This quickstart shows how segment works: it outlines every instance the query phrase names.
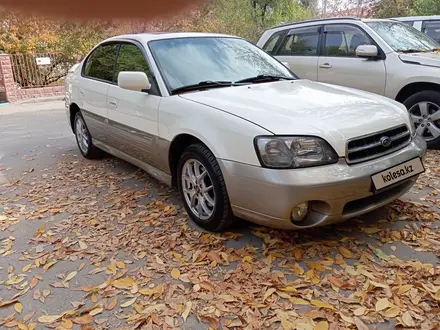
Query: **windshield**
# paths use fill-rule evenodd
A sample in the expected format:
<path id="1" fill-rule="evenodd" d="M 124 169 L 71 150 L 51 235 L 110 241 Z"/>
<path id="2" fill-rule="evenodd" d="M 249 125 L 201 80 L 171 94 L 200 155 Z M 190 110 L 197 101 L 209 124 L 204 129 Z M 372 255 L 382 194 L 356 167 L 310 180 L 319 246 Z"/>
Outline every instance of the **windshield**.
<path id="1" fill-rule="evenodd" d="M 192 37 L 188 38 L 162 39 L 149 42 L 149 47 L 170 90 L 206 81 L 225 81 L 234 82 L 259 75 L 285 76 L 294 78 L 287 68 L 259 48 L 242 39 L 226 37 Z"/>
<path id="2" fill-rule="evenodd" d="M 367 22 L 366 24 L 370 26 L 393 50 L 398 52 L 413 51 L 431 51 L 440 47 L 440 45 L 424 33 L 419 31 L 412 27 L 398 22 L 381 22 Z"/>

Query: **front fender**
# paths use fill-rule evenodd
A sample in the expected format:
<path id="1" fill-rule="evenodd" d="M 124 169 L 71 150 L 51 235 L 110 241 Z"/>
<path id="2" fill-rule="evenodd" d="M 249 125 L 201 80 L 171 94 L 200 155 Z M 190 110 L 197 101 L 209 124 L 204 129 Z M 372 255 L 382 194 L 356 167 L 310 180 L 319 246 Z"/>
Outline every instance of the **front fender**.
<path id="1" fill-rule="evenodd" d="M 159 110 L 159 132 L 160 138 L 172 142 L 176 136 L 183 134 L 188 134 L 194 136 L 205 144 L 218 159 L 232 160 L 251 165 L 260 166 L 254 147 L 253 143 L 255 136 L 271 133 L 259 126 L 244 119 L 215 108 L 192 101 L 184 99 L 176 95 L 162 99 Z"/>

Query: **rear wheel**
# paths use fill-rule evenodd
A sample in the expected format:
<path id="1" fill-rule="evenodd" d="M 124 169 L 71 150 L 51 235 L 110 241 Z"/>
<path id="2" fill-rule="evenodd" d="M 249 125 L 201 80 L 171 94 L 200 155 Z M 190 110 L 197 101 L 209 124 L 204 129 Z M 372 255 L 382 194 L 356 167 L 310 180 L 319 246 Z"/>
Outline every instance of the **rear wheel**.
<path id="1" fill-rule="evenodd" d="M 183 201 L 186 210 L 190 218 L 201 227 L 210 231 L 221 231 L 231 226 L 235 220 L 231 208 L 225 182 L 219 165 L 215 157 L 209 149 L 202 144 L 195 144 L 186 148 L 179 161 L 178 168 L 178 177 L 177 179 L 179 191 Z"/>
<path id="2" fill-rule="evenodd" d="M 416 93 L 411 96 L 404 101 L 404 105 L 407 107 L 416 127 L 417 133 L 424 138 L 427 143 L 428 148 L 433 149 L 440 149 L 440 92 L 429 90 Z"/>
<path id="3" fill-rule="evenodd" d="M 74 130 L 78 146 L 81 153 L 85 158 L 92 159 L 100 158 L 102 155 L 102 151 L 93 145 L 92 138 L 84 120 L 80 112 L 77 112 L 74 119 Z"/>

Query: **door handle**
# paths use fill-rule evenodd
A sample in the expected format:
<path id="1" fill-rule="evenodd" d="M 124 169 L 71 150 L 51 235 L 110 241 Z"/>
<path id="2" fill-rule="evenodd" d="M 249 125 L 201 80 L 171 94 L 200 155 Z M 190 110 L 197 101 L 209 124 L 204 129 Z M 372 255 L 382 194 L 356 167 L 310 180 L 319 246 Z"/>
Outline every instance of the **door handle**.
<path id="1" fill-rule="evenodd" d="M 328 63 L 325 63 L 321 65 L 318 67 L 325 69 L 329 69 L 333 67 Z"/>
<path id="2" fill-rule="evenodd" d="M 111 99 L 110 101 L 109 99 L 109 106 L 112 107 L 116 108 L 117 107 L 117 103 L 116 100 Z"/>

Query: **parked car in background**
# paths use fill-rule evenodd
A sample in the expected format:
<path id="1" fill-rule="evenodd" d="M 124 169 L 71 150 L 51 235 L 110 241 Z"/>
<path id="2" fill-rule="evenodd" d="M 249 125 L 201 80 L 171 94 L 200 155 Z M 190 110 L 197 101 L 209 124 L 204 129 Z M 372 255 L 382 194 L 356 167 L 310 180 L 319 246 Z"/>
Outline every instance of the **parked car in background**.
<path id="1" fill-rule="evenodd" d="M 403 105 L 387 98 L 353 89 L 297 79 L 290 70 L 256 46 L 240 38 L 225 35 L 186 33 L 128 35 L 111 38 L 96 46 L 80 65 L 69 74 L 66 80 L 67 119 L 75 134 L 80 151 L 86 158 L 94 158 L 103 150 L 142 168 L 159 180 L 178 187 L 188 215 L 203 228 L 214 231 L 226 229 L 237 216 L 267 226 L 288 229 L 308 228 L 346 220 L 385 205 L 408 191 L 424 168 L 422 161 L 427 145 L 416 132 L 408 113 Z"/>
<path id="2" fill-rule="evenodd" d="M 413 27 L 418 30 L 423 32 L 436 41 L 440 43 L 440 16 L 411 16 L 407 17 L 397 17 L 393 19 L 400 21 Z"/>
<path id="3" fill-rule="evenodd" d="M 351 87 L 379 94 L 403 103 L 411 114 L 418 132 L 426 141 L 429 148 L 440 148 L 440 65 L 439 44 L 422 32 L 395 20 L 373 19 L 338 18 L 299 22 L 270 29 L 262 35 L 257 45 L 281 61 L 288 62 L 292 69 L 300 78 Z"/>

